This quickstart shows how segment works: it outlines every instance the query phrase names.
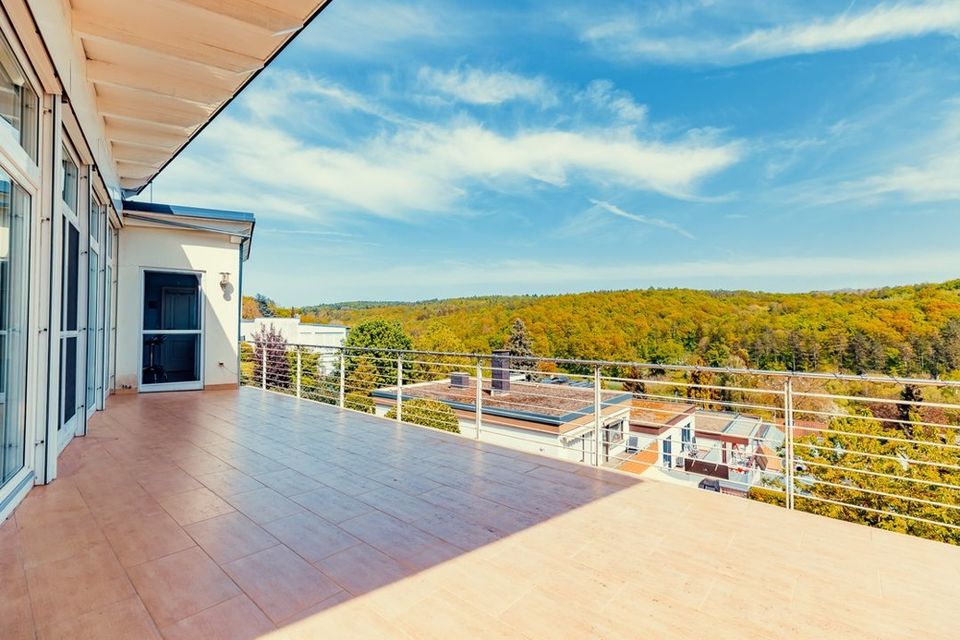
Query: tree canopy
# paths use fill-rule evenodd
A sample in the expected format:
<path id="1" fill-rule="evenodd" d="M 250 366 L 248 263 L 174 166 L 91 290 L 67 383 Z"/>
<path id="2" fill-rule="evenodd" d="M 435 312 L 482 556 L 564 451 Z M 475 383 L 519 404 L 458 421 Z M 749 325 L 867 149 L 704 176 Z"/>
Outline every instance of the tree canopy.
<path id="1" fill-rule="evenodd" d="M 419 346 L 426 335 L 448 329 L 444 342 L 471 352 L 487 353 L 506 344 L 516 318 L 523 321 L 531 349 L 537 356 L 653 362 L 657 363 L 722 365 L 732 357 L 751 367 L 805 371 L 885 372 L 900 375 L 947 376 L 960 369 L 960 279 L 951 282 L 855 291 L 792 294 L 666 289 L 596 292 L 564 295 L 462 298 L 403 304 L 354 303 L 297 308 L 304 321 L 343 324 L 355 327 L 370 320 L 399 323 Z"/>

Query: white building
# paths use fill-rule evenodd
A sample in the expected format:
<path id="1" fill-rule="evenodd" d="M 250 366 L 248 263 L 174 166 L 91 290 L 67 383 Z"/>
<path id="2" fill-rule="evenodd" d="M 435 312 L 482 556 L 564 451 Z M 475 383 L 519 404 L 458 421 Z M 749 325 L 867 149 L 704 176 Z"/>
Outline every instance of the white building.
<path id="1" fill-rule="evenodd" d="M 254 222 L 253 214 L 151 204 L 132 201 L 183 148 L 324 6 L 324 0 L 213 2 L 194 0 L 3 0 L 0 13 L 0 520 L 6 516 L 33 485 L 51 482 L 58 474 L 58 455 L 74 437 L 86 434 L 87 419 L 106 402 L 110 393 L 233 387 L 237 385 L 241 268 L 250 251 Z"/>
<path id="2" fill-rule="evenodd" d="M 348 327 L 340 325 L 327 325 L 312 323 L 302 323 L 299 318 L 256 318 L 241 320 L 241 341 L 253 341 L 253 335 L 265 327 L 272 326 L 292 345 L 322 348 L 337 348 L 343 346 L 348 333 Z"/>
<path id="3" fill-rule="evenodd" d="M 494 390 L 495 381 L 484 381 L 482 388 L 480 429 L 479 440 L 515 449 L 578 462 L 593 463 L 597 440 L 594 391 L 592 387 L 567 385 L 559 383 L 521 382 L 510 380 L 504 390 Z M 404 385 L 402 391 L 403 401 L 419 398 L 436 400 L 450 406 L 457 416 L 461 434 L 477 438 L 476 399 L 476 380 L 463 373 L 457 381 L 449 379 Z M 631 394 L 615 391 L 601 391 L 600 464 L 615 465 L 622 459 L 626 449 L 625 433 L 630 411 Z M 396 387 L 375 390 L 372 394 L 377 415 L 384 415 L 396 406 Z"/>

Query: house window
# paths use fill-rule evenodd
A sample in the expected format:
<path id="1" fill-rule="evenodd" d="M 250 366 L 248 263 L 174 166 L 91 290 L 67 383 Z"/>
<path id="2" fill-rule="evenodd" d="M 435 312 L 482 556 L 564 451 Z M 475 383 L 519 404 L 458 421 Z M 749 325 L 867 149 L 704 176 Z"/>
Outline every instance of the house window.
<path id="1" fill-rule="evenodd" d="M 8 134 L 12 136 L 27 153 L 32 160 L 37 161 L 37 137 L 39 100 L 37 94 L 30 85 L 8 42 L 0 34 L 0 129 L 5 129 Z"/>
<path id="2" fill-rule="evenodd" d="M 30 232 L 30 196 L 4 172 L 0 169 L 0 236 L 3 240 L 0 244 L 0 487 L 13 478 L 26 464 L 26 434 L 25 403 L 28 290 L 28 256 Z"/>
<path id="3" fill-rule="evenodd" d="M 605 426 L 604 431 L 605 442 L 608 444 L 616 444 L 623 441 L 623 429 L 624 423 L 622 420 Z"/>
<path id="4" fill-rule="evenodd" d="M 672 457 L 672 436 L 667 436 L 662 442 L 662 460 L 664 468 L 670 468 L 673 466 Z"/>
<path id="5" fill-rule="evenodd" d="M 78 184 L 79 170 L 71 155 L 67 149 L 63 148 L 62 154 L 63 180 L 62 197 L 63 201 L 72 212 L 77 213 L 78 191 Z"/>
<path id="6" fill-rule="evenodd" d="M 692 441 L 692 425 L 688 422 L 682 426 L 681 431 L 681 438 L 682 444 L 681 451 L 684 452 L 688 449 Z"/>

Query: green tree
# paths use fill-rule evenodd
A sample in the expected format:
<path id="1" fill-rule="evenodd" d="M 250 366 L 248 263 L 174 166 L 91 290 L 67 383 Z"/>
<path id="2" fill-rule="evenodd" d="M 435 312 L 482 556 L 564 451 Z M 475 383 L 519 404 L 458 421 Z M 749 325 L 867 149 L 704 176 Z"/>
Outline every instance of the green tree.
<path id="1" fill-rule="evenodd" d="M 402 401 L 402 415 L 403 421 L 449 432 L 460 433 L 459 421 L 453 409 L 443 402 L 429 399 L 416 398 Z M 391 408 L 385 416 L 392 419 L 396 419 L 396 408 Z"/>
<path id="2" fill-rule="evenodd" d="M 795 505 L 797 509 L 889 530 L 960 545 L 960 529 L 941 526 L 937 522 L 960 528 L 960 492 L 950 486 L 960 486 L 960 456 L 957 449 L 944 445 L 942 433 L 928 432 L 908 443 L 897 426 L 892 429 L 873 418 L 866 410 L 858 409 L 860 414 L 833 418 L 828 429 L 797 437 L 794 448 L 797 465 Z M 783 504 L 783 482 L 772 482 L 770 488 L 753 488 L 749 494 L 752 499 Z"/>
<path id="3" fill-rule="evenodd" d="M 515 318 L 505 347 L 509 352 L 511 356 L 511 369 L 523 371 L 533 371 L 536 367 L 536 361 L 532 358 L 533 354 L 525 323 L 519 318 Z"/>
<path id="4" fill-rule="evenodd" d="M 275 315 L 273 301 L 258 292 L 254 298 L 255 303 L 260 317 L 274 317 Z"/>
<path id="5" fill-rule="evenodd" d="M 403 330 L 399 322 L 380 320 L 373 320 L 359 324 L 351 329 L 345 342 L 346 352 L 346 372 L 349 377 L 359 364 L 361 357 L 367 356 L 377 370 L 377 386 L 388 386 L 396 384 L 397 368 L 397 354 L 388 350 L 402 350 L 407 351 L 412 349 L 412 340 Z M 408 373 L 410 365 L 404 364 L 404 374 Z"/>
<path id="6" fill-rule="evenodd" d="M 346 393 L 359 393 L 366 396 L 380 386 L 380 375 L 378 371 L 374 360 L 372 356 L 368 354 L 364 354 L 356 357 L 353 370 L 348 373 L 346 377 Z"/>

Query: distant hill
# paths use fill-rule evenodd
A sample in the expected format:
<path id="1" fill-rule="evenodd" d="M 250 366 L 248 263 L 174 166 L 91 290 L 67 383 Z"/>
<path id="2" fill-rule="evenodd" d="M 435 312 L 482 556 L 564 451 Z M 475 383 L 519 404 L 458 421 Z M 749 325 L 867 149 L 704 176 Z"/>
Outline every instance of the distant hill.
<path id="1" fill-rule="evenodd" d="M 503 345 L 514 317 L 525 321 L 536 354 L 557 357 L 749 366 L 772 369 L 874 371 L 902 374 L 944 375 L 960 369 L 960 279 L 947 282 L 864 290 L 792 294 L 674 289 L 607 291 L 559 295 L 495 296 L 420 301 L 413 303 L 357 301 L 278 310 L 281 314 L 299 313 L 304 321 L 354 325 L 374 318 L 399 321 L 421 349 L 485 352 Z"/>

